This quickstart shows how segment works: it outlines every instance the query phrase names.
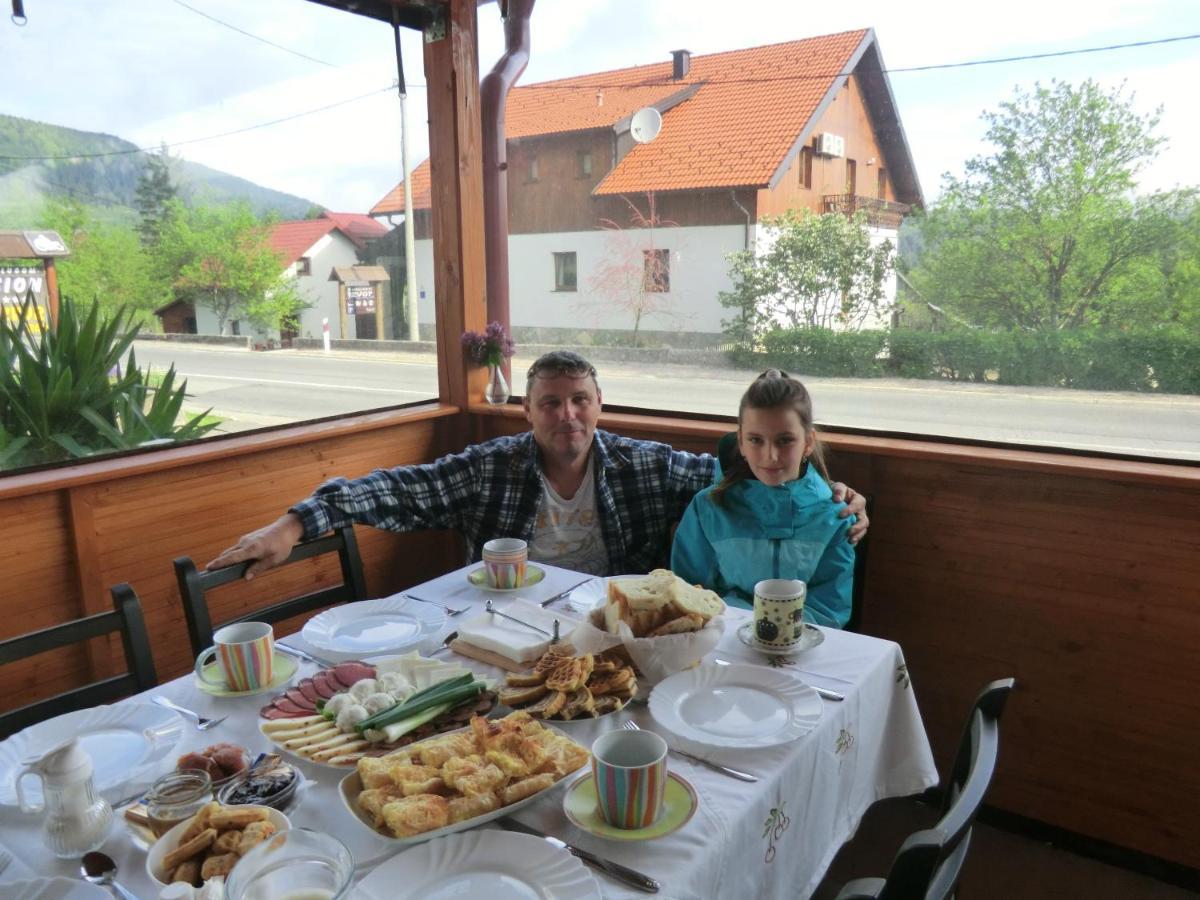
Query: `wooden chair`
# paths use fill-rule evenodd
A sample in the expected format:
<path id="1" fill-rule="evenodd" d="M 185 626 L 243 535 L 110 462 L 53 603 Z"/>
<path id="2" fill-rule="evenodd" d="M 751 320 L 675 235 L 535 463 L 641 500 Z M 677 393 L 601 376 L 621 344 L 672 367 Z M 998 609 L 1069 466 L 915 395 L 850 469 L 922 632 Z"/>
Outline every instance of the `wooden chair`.
<path id="1" fill-rule="evenodd" d="M 855 546 L 855 558 L 853 579 L 851 612 L 844 630 L 855 632 L 860 631 L 865 585 L 869 532 Z M 724 434 L 718 442 L 716 455 L 723 472 L 727 470 L 738 454 L 737 443 L 737 431 Z M 866 503 L 866 508 L 868 519 L 873 513 L 873 496 L 863 495 Z"/>
<path id="2" fill-rule="evenodd" d="M 127 666 L 126 672 L 24 706 L 0 715 L 0 739 L 34 724 L 69 712 L 116 700 L 155 687 L 158 682 L 147 632 L 138 596 L 129 585 L 124 583 L 111 588 L 114 611 L 101 613 L 53 626 L 0 642 L 0 666 L 5 664 L 115 632 L 120 632 Z"/>
<path id="3" fill-rule="evenodd" d="M 337 603 L 367 599 L 365 579 L 353 526 L 344 526 L 329 535 L 298 543 L 282 566 L 332 552 L 338 553 L 343 580 L 340 584 L 261 608 L 241 616 L 219 623 L 217 627 L 245 621 L 261 621 L 273 624 L 299 614 Z M 182 600 L 193 654 L 197 655 L 213 644 L 214 627 L 208 608 L 207 593 L 213 589 L 240 580 L 252 563 L 247 562 L 211 571 L 198 571 L 190 557 L 180 557 L 173 562 Z"/>
<path id="4" fill-rule="evenodd" d="M 838 894 L 836 900 L 945 900 L 954 896 L 969 847 L 973 823 L 992 779 L 997 761 L 999 719 L 1015 681 L 1012 677 L 992 682 L 981 692 L 972 709 L 950 773 L 942 792 L 942 817 L 933 828 L 916 832 L 906 839 L 896 856 L 886 879 L 867 878 L 850 881 Z"/>

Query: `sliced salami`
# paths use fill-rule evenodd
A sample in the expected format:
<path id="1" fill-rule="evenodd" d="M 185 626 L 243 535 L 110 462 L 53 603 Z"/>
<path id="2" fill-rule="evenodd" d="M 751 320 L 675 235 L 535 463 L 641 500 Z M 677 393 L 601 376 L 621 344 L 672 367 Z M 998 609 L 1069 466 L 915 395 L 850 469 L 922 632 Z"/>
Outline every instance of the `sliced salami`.
<path id="1" fill-rule="evenodd" d="M 274 708 L 283 712 L 289 717 L 310 716 L 314 714 L 314 710 L 309 708 L 303 707 L 296 704 L 286 697 L 282 697 L 276 699 L 273 703 Z"/>
<path id="2" fill-rule="evenodd" d="M 322 699 L 316 691 L 311 678 L 306 678 L 297 683 L 296 688 L 303 693 L 306 698 L 315 705 L 318 700 Z"/>
<path id="3" fill-rule="evenodd" d="M 377 675 L 375 667 L 360 661 L 347 661 L 339 664 L 332 670 L 338 682 L 348 687 L 365 678 L 373 678 Z"/>
<path id="4" fill-rule="evenodd" d="M 286 698 L 298 706 L 307 709 L 311 713 L 315 713 L 316 709 L 315 702 L 311 700 L 298 688 L 292 688 L 285 692 Z"/>
<path id="5" fill-rule="evenodd" d="M 298 716 L 284 711 L 277 707 L 273 703 L 264 707 L 260 711 L 260 717 L 267 719 L 294 718 Z"/>
<path id="6" fill-rule="evenodd" d="M 342 689 L 335 683 L 331 683 L 328 670 L 324 670 L 316 673 L 313 677 L 313 687 L 321 698 L 327 700 L 331 698 Z"/>

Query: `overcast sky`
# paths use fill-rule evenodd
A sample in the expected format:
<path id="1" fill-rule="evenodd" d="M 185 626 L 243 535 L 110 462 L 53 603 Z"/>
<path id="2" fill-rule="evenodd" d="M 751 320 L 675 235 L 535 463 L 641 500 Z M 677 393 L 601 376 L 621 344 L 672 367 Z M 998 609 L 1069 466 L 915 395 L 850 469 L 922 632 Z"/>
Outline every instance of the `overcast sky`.
<path id="1" fill-rule="evenodd" d="M 170 143 L 173 153 L 341 211 L 366 211 L 400 179 L 399 103 L 390 89 L 396 65 L 390 29 L 384 24 L 301 0 L 86 0 L 24 0 L 28 23 L 21 29 L 7 19 L 10 0 L 4 0 L 0 23 L 0 112 L 79 129 L 109 133 L 145 146 Z M 700 55 L 864 27 L 875 27 L 886 67 L 895 68 L 1065 50 L 1200 33 L 1200 3 L 1195 0 L 1009 0 L 1005 3 L 967 4 L 959 0 L 932 0 L 817 4 L 782 0 L 538 0 L 532 22 L 532 58 L 521 83 L 664 60 L 678 47 Z M 979 113 L 1037 81 L 1097 79 L 1112 87 L 1126 81 L 1144 112 L 1163 106 L 1160 130 L 1170 144 L 1142 181 L 1147 189 L 1199 183 L 1200 119 L 1194 112 L 1200 77 L 1200 39 L 1145 48 L 923 73 L 895 73 L 890 78 L 927 200 L 936 199 L 943 172 L 960 173 L 966 158 L 986 151 Z M 413 165 L 428 155 L 421 38 L 412 32 L 404 37 Z M 487 72 L 503 48 L 497 4 L 480 7 L 480 68 Z M 332 105 L 336 107 L 235 136 L 183 143 Z M 211 21 L 187 6 L 296 52 L 285 52 Z"/>

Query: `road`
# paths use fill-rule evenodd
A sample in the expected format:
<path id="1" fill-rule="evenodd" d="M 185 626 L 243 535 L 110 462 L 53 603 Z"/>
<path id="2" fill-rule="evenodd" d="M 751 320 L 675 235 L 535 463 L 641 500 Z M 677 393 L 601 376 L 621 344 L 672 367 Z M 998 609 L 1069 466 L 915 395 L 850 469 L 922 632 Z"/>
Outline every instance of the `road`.
<path id="1" fill-rule="evenodd" d="M 938 435 L 1195 460 L 1200 460 L 1200 397 L 959 384 L 897 379 L 840 379 L 807 377 L 819 422 L 863 429 Z M 436 359 L 431 355 L 289 351 L 256 352 L 222 347 L 139 341 L 134 345 L 139 363 L 161 370 L 172 362 L 188 382 L 188 412 L 199 412 L 209 407 L 223 420 L 221 431 L 234 431 L 411 402 L 437 396 Z M 651 369 L 630 363 L 599 363 L 604 398 L 608 404 L 734 415 L 742 391 L 756 373 L 743 370 L 664 365 Z M 513 371 L 521 374 L 532 360 L 513 359 Z"/>

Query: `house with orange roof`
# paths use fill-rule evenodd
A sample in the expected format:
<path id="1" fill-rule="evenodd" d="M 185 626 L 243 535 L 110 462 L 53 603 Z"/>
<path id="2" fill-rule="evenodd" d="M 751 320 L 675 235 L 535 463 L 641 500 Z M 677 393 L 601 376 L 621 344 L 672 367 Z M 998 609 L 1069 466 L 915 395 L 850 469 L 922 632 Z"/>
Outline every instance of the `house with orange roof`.
<path id="1" fill-rule="evenodd" d="M 908 210 L 923 203 L 921 189 L 873 29 L 865 29 L 695 57 L 681 49 L 669 61 L 514 87 L 506 103 L 511 314 L 513 326 L 633 328 L 633 318 L 613 285 L 642 269 L 641 286 L 664 296 L 640 328 L 717 334 L 727 313 L 717 294 L 730 288 L 728 253 L 762 246 L 772 238 L 762 220 L 793 210 L 867 214 L 874 240 L 893 239 Z M 427 159 L 412 172 L 421 321 L 432 321 L 432 263 L 429 214 L 432 172 Z M 652 141 L 635 141 L 634 114 L 649 106 L 661 114 L 661 127 Z M 372 208 L 371 216 L 403 213 L 403 185 L 398 185 Z"/>
<path id="2" fill-rule="evenodd" d="M 369 242 L 387 234 L 387 226 L 365 214 L 325 212 L 318 218 L 277 223 L 272 229 L 268 241 L 279 257 L 282 277 L 296 279 L 300 294 L 311 305 L 300 312 L 298 332 L 281 333 L 277 330 L 264 332 L 249 323 L 234 320 L 226 324 L 232 334 L 253 334 L 264 339 L 289 339 L 299 336 L 319 338 L 322 334 L 322 320 L 328 317 L 335 337 L 356 338 L 385 337 L 378 334 L 375 312 L 349 316 L 346 322 L 346 334 L 338 334 L 343 321 L 339 307 L 339 284 L 329 279 L 333 268 L 354 267 L 363 256 Z M 212 310 L 176 300 L 155 312 L 163 322 L 164 331 L 206 334 L 218 334 L 218 320 Z"/>

